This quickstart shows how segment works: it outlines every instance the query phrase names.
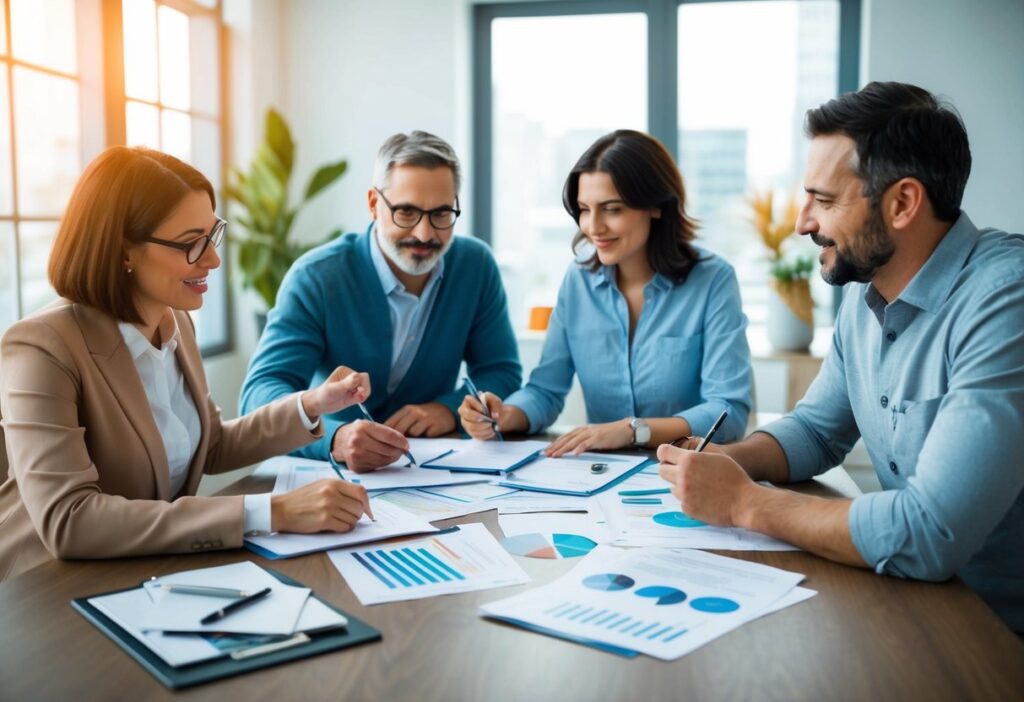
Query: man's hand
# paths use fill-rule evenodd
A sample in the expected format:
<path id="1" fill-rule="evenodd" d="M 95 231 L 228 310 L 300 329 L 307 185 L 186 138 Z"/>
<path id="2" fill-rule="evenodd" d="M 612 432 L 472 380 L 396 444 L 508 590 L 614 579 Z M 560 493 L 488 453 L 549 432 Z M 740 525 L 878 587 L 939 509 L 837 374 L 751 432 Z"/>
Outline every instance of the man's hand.
<path id="1" fill-rule="evenodd" d="M 399 432 L 387 426 L 363 420 L 357 420 L 344 425 L 335 432 L 332 442 L 332 455 L 337 462 L 345 463 L 348 468 L 357 472 L 368 472 L 399 460 L 409 448 L 408 440 Z"/>
<path id="2" fill-rule="evenodd" d="M 456 420 L 454 415 L 445 405 L 434 402 L 417 405 L 406 405 L 392 415 L 384 424 L 405 436 L 435 438 L 453 432 L 456 428 Z"/>
<path id="3" fill-rule="evenodd" d="M 346 532 L 352 529 L 364 513 L 371 514 L 368 494 L 363 486 L 335 479 L 323 479 L 283 494 L 273 495 L 271 499 L 271 527 L 273 531 L 300 533 L 335 532 Z"/>
<path id="4" fill-rule="evenodd" d="M 686 515 L 712 525 L 730 527 L 735 526 L 748 527 L 747 510 L 749 501 L 758 488 L 739 464 L 724 454 L 691 451 L 664 444 L 657 451 L 660 476 L 672 485 L 672 494 L 679 500 L 682 510 Z"/>
<path id="5" fill-rule="evenodd" d="M 633 439 L 633 431 L 629 423 L 629 419 L 623 419 L 615 422 L 586 425 L 578 427 L 559 437 L 549 445 L 545 452 L 549 457 L 558 457 L 568 453 L 578 455 L 590 450 L 615 449 L 630 446 Z"/>

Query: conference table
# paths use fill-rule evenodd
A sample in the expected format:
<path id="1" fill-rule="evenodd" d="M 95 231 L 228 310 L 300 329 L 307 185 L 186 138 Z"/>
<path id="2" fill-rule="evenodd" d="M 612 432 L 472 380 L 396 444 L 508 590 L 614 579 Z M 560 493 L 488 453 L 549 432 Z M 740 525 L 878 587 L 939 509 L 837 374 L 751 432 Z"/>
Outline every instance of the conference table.
<path id="1" fill-rule="evenodd" d="M 195 554 L 98 561 L 47 562 L 0 585 L 0 700 L 214 700 L 225 701 L 356 700 L 550 700 L 569 701 L 694 699 L 735 700 L 1008 700 L 1024 698 L 1024 644 L 959 580 L 939 584 L 905 581 L 833 563 L 804 552 L 718 552 L 727 555 L 803 573 L 817 597 L 744 625 L 684 657 L 669 663 L 644 656 L 628 659 L 479 617 L 478 606 L 553 580 L 574 566 L 575 561 L 516 558 L 534 581 L 528 585 L 363 607 L 323 553 L 269 562 L 243 549 Z M 274 568 L 314 589 L 325 600 L 381 630 L 383 640 L 179 691 L 166 690 L 138 664 L 70 607 L 70 599 L 135 585 L 148 577 L 245 560 Z M 794 487 L 802 492 L 832 497 L 855 496 L 858 490 L 842 467 Z M 271 490 L 274 479 L 256 474 L 230 485 L 221 494 L 263 492 Z M 439 527 L 480 520 L 498 539 L 502 537 L 495 510 L 436 523 Z"/>

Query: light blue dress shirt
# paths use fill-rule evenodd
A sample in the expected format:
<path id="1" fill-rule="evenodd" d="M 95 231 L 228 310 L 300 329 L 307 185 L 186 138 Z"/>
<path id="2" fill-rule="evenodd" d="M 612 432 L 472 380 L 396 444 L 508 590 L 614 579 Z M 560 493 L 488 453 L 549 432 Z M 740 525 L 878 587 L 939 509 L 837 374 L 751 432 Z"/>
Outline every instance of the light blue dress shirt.
<path id="1" fill-rule="evenodd" d="M 615 281 L 615 267 L 603 267 L 592 273 L 573 262 L 565 276 L 550 321 L 540 363 L 533 371 L 526 386 L 504 401 L 519 408 L 528 416 L 531 432 L 542 431 L 554 422 L 562 410 L 575 373 L 579 378 L 590 423 L 604 423 L 632 416 L 647 418 L 679 416 L 688 422 L 694 435 L 705 435 L 724 409 L 730 413 L 715 439 L 721 442 L 736 440 L 743 435 L 751 405 L 752 377 L 746 327 L 736 276 L 731 266 L 719 257 L 699 249 L 702 259 L 692 270 L 684 283 L 678 285 L 657 273 L 644 288 L 644 303 L 630 346 L 628 305 Z"/>
<path id="2" fill-rule="evenodd" d="M 375 230 L 370 244 L 372 260 L 387 300 L 393 333 L 391 368 L 387 386 L 387 393 L 393 393 L 409 370 L 421 344 L 428 321 L 437 296 L 437 291 L 444 274 L 444 256 L 440 257 L 425 287 L 419 296 L 410 293 L 392 271 L 376 239 L 380 234 Z"/>
<path id="3" fill-rule="evenodd" d="M 977 591 L 1016 632 L 1024 632 L 1024 285 L 1024 237 L 995 230 L 979 231 L 963 212 L 928 260 L 898 297 L 887 305 L 872 285 L 853 285 L 847 292 L 836 323 L 832 349 L 807 394 L 790 415 L 762 429 L 780 442 L 788 460 L 791 481 L 804 480 L 842 462 L 859 436 L 863 437 L 883 490 L 855 498 L 849 513 L 849 530 L 860 555 L 879 573 L 928 580 L 944 580 L 956 574 Z"/>

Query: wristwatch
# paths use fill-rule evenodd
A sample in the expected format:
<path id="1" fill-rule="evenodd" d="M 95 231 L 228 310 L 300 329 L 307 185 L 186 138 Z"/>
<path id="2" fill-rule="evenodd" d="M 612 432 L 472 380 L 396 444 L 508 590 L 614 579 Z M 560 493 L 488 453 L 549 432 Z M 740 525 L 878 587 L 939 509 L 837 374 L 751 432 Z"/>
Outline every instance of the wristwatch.
<path id="1" fill-rule="evenodd" d="M 633 446 L 646 446 L 650 440 L 651 436 L 651 430 L 649 424 L 643 419 L 634 417 L 630 419 L 629 425 L 633 432 Z"/>

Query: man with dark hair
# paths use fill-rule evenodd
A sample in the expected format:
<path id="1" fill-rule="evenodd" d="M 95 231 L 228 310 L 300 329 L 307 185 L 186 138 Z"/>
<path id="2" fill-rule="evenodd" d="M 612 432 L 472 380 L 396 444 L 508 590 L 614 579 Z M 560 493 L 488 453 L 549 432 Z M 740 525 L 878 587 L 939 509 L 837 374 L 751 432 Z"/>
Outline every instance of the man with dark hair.
<path id="1" fill-rule="evenodd" d="M 324 419 L 324 438 L 296 452 L 308 458 L 341 462 L 356 471 L 369 471 L 400 459 L 410 449 L 407 437 L 434 437 L 458 430 L 457 410 L 465 394 L 458 377 L 462 362 L 478 388 L 505 395 L 520 387 L 521 369 L 501 278 L 488 246 L 475 238 L 452 235 L 460 210 L 458 195 L 462 173 L 457 155 L 446 141 L 428 132 L 416 131 L 387 138 L 377 154 L 372 183 L 367 192 L 367 209 L 373 221 L 362 233 L 349 233 L 300 257 L 286 275 L 242 386 L 240 408 L 244 414 L 287 394 L 318 384 L 341 360 L 370 374 L 373 392 L 365 406 L 378 423 L 366 420 L 356 407 Z"/>
<path id="2" fill-rule="evenodd" d="M 851 284 L 836 320 L 832 349 L 812 386 L 794 411 L 738 443 L 701 452 L 660 446 L 661 471 L 689 516 L 717 525 L 740 526 L 766 533 L 833 560 L 895 576 L 940 581 L 959 574 L 1017 633 L 1024 632 L 1024 311 L 1024 237 L 992 229 L 978 230 L 959 206 L 972 162 L 966 132 L 958 115 L 920 87 L 896 83 L 874 83 L 808 112 L 806 126 L 812 140 L 805 183 L 806 199 L 796 226 L 821 246 L 822 276 L 833 285 Z M 761 486 L 754 481 L 800 482 L 839 464 L 862 436 L 883 489 L 851 500 L 827 500 Z"/>

